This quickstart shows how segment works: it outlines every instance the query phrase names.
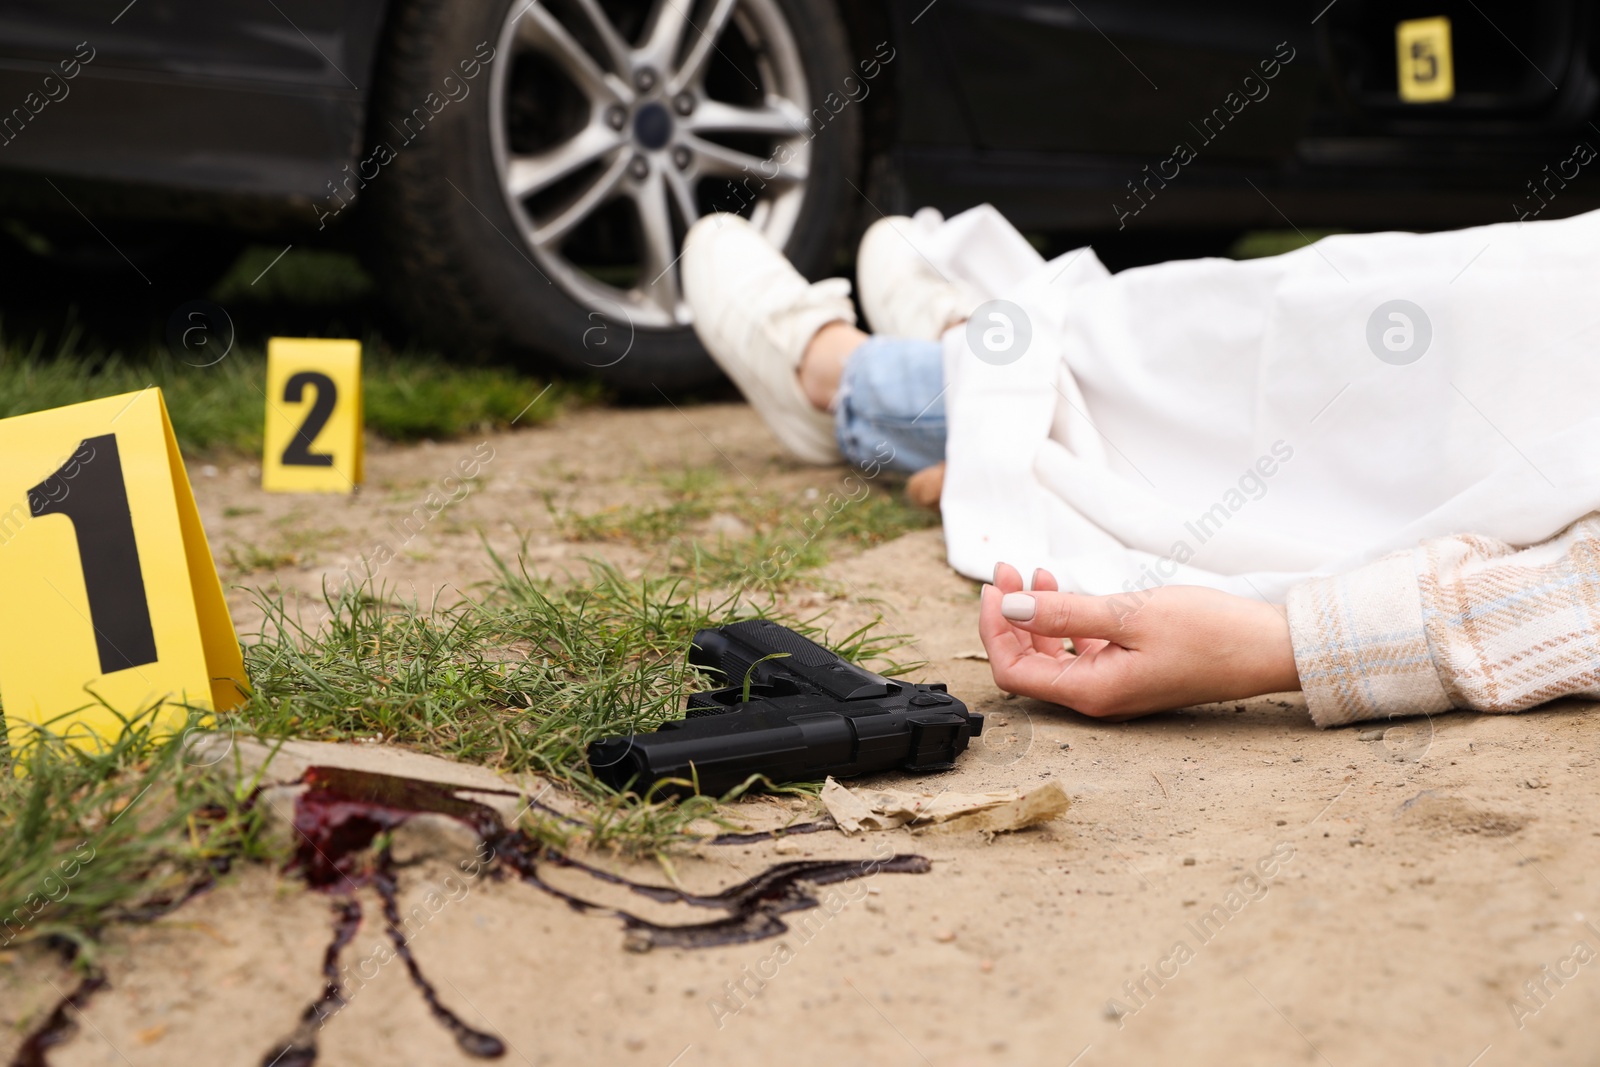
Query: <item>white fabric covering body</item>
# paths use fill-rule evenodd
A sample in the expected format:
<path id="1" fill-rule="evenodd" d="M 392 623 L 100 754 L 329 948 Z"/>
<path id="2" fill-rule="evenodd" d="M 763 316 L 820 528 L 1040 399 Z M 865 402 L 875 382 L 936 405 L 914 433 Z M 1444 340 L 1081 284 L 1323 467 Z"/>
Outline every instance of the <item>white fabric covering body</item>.
<path id="1" fill-rule="evenodd" d="M 1103 594 L 1182 582 L 1281 602 L 1290 586 L 1312 575 L 1337 573 L 1425 538 L 1472 531 L 1520 545 L 1545 540 L 1600 505 L 1600 269 L 1600 212 L 1559 221 L 1503 224 L 1446 233 L 1335 236 L 1282 256 L 1238 262 L 1216 259 L 1175 262 L 1109 274 L 1088 248 L 1046 262 L 997 212 L 985 205 L 953 218 L 918 244 L 943 274 L 1024 309 L 1033 335 L 1024 355 L 1008 364 L 980 358 L 959 326 L 944 337 L 949 434 L 942 510 L 950 563 L 967 576 L 988 580 L 997 561 L 1052 568 L 1067 589 Z M 1421 357 L 1403 365 L 1378 358 L 1367 340 L 1374 311 L 1396 299 L 1421 307 L 1432 335 Z M 1382 329 L 1405 329 L 1403 320 L 1379 316 Z M 1423 327 L 1413 321 L 1413 352 Z"/>

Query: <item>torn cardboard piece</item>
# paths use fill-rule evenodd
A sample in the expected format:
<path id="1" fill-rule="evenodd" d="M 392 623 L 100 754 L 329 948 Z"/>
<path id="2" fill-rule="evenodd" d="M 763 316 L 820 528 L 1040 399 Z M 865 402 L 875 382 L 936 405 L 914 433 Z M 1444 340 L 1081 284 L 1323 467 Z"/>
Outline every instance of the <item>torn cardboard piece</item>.
<path id="1" fill-rule="evenodd" d="M 1019 830 L 1061 816 L 1071 804 L 1061 785 L 1053 781 L 1025 793 L 1018 788 L 975 794 L 944 792 L 936 794 L 916 793 L 895 789 L 851 790 L 829 777 L 820 796 L 823 803 L 843 833 L 852 834 L 867 830 L 885 830 L 902 826 L 953 833 L 977 831 L 989 834 Z"/>

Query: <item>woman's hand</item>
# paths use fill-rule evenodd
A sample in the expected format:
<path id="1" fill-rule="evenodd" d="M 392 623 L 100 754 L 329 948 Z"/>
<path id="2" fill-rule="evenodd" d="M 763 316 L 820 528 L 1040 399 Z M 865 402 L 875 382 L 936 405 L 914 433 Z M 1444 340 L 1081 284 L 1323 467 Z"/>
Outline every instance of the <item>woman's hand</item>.
<path id="1" fill-rule="evenodd" d="M 1007 563 L 996 568 L 995 584 L 983 588 L 979 629 L 996 684 L 1006 691 L 1064 705 L 1091 717 L 1121 720 L 1156 711 L 1300 688 L 1287 621 L 1282 608 L 1200 587 L 1173 586 L 1114 596 L 1087 596 L 1059 592 L 1055 578 L 1043 569 L 1035 573 L 1033 593 L 1024 593 L 1021 575 Z M 1066 650 L 1063 639 L 1071 639 L 1076 652 Z"/>

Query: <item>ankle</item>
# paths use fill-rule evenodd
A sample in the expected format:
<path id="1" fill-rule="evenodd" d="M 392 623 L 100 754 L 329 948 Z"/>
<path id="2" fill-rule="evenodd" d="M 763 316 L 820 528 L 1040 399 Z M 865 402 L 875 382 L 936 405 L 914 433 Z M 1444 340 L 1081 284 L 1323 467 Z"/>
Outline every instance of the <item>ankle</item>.
<path id="1" fill-rule="evenodd" d="M 813 406 L 822 412 L 831 410 L 837 395 L 844 367 L 853 353 L 870 336 L 849 323 L 841 320 L 829 323 L 818 330 L 806 347 L 796 372 L 803 391 Z"/>

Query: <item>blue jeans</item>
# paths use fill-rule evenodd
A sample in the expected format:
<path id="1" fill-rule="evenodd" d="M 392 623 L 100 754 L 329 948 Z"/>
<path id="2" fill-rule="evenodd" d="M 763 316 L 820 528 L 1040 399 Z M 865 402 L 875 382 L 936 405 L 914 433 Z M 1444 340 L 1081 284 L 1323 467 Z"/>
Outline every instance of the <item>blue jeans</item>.
<path id="1" fill-rule="evenodd" d="M 940 342 L 873 335 L 859 346 L 844 365 L 836 407 L 836 437 L 842 453 L 852 465 L 875 474 L 882 468 L 910 473 L 943 462 L 947 429 L 942 368 L 942 346 Z"/>

